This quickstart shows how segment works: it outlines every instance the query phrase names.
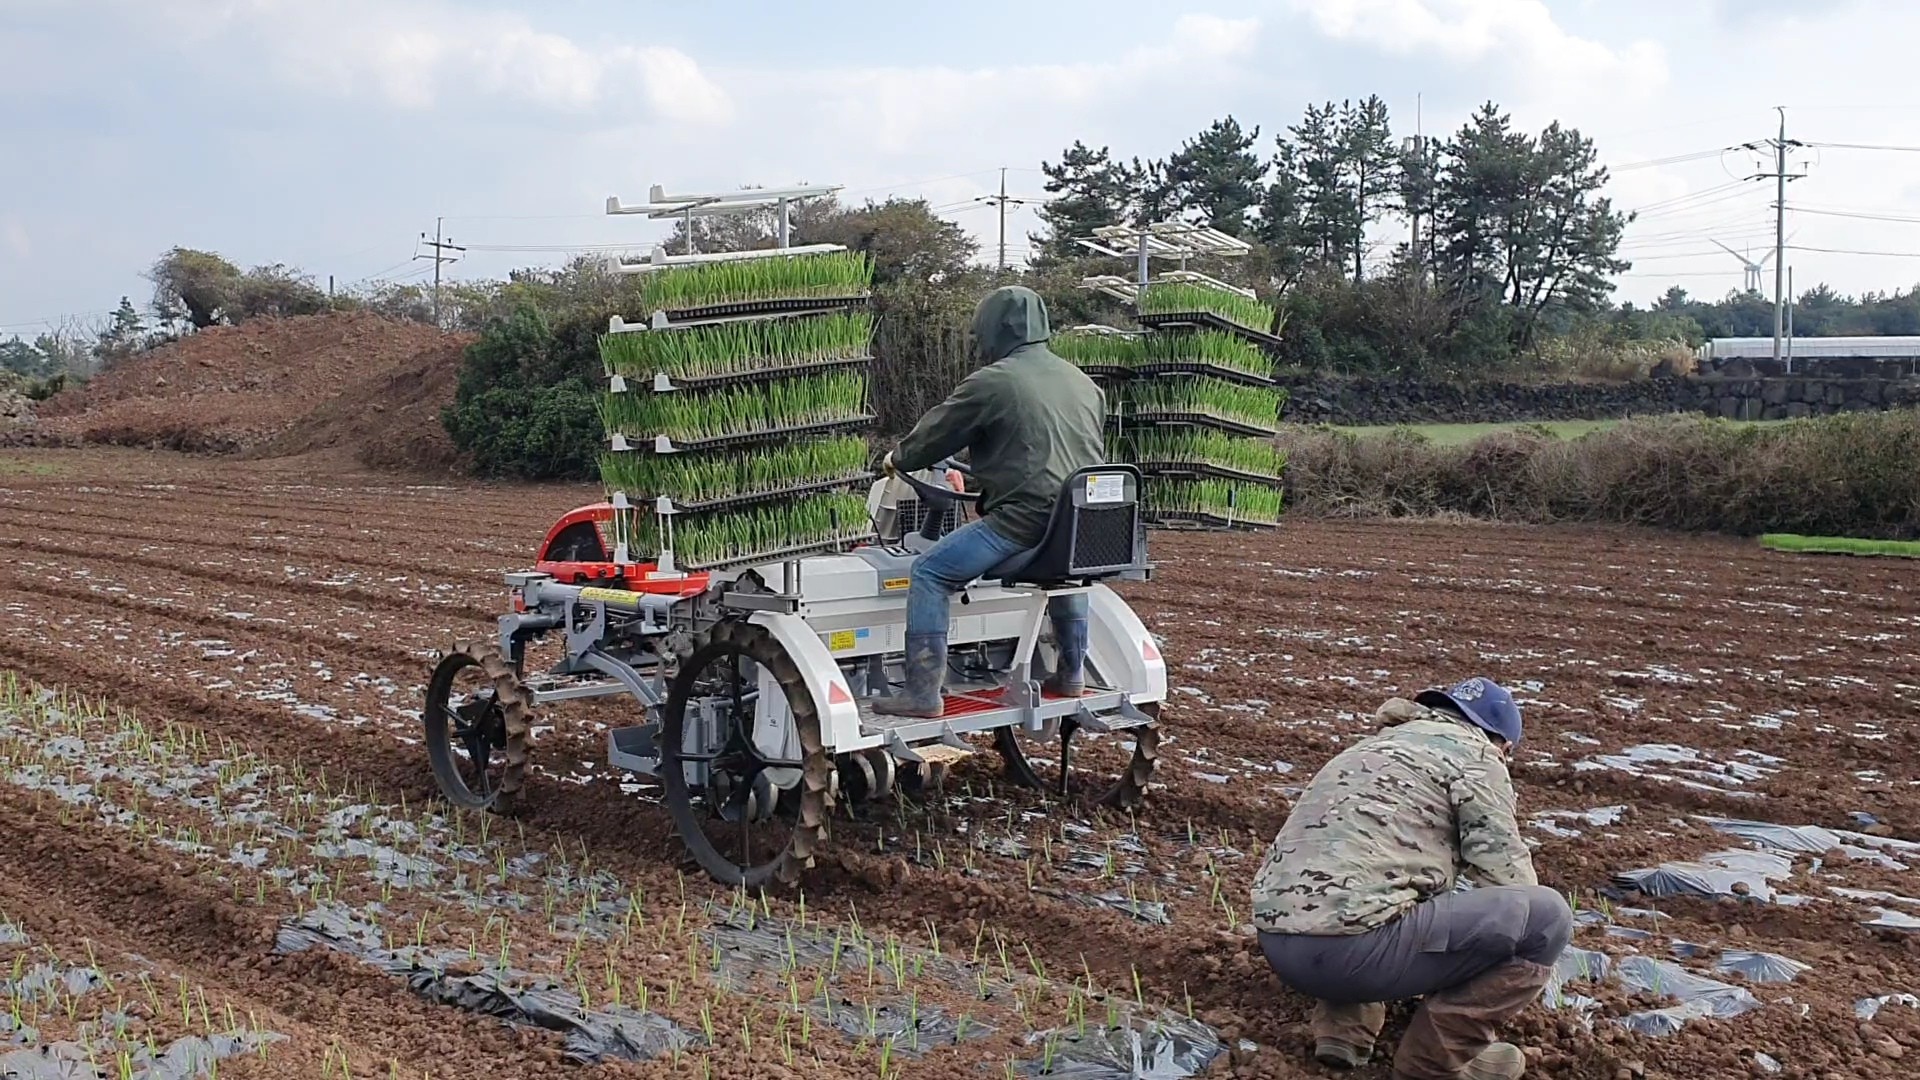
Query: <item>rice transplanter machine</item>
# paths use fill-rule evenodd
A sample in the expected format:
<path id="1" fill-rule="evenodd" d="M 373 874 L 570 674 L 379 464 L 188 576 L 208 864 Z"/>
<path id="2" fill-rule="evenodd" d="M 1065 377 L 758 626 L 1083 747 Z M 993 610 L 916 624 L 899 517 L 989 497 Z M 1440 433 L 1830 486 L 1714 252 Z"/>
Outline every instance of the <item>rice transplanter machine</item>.
<path id="1" fill-rule="evenodd" d="M 640 704 L 634 723 L 609 725 L 606 754 L 613 767 L 656 781 L 689 855 L 718 882 L 749 886 L 793 881 L 815 860 L 837 806 L 941 787 L 951 765 L 981 750 L 997 751 L 1009 780 L 1115 806 L 1133 807 L 1145 793 L 1155 762 L 1167 670 L 1155 639 L 1108 582 L 1149 574 L 1139 472 L 1122 463 L 1085 469 L 1064 485 L 1043 542 L 998 580 L 977 580 L 954 599 L 944 716 L 932 720 L 877 715 L 867 705 L 903 677 L 905 605 L 912 559 L 960 521 L 973 499 L 958 466 L 876 479 L 869 465 L 834 482 L 868 489 L 860 521 L 836 521 L 826 539 L 685 565 L 672 541 L 692 503 L 655 492 L 614 491 L 609 501 L 571 511 L 549 533 L 533 569 L 505 575 L 512 609 L 500 617 L 494 639 L 445 652 L 429 681 L 422 721 L 435 778 L 450 803 L 510 813 L 524 794 L 535 707 L 588 698 L 631 698 Z M 652 256 L 622 271 L 660 275 L 756 260 L 802 260 L 835 247 L 785 247 L 787 202 L 833 188 L 668 198 L 656 187 L 648 205 L 609 204 L 609 212 L 679 216 L 778 204 L 782 247 L 760 251 Z M 796 296 L 654 310 L 642 329 L 614 320 L 611 334 L 676 335 L 739 322 L 813 318 L 847 304 L 846 297 Z M 1081 698 L 1054 698 L 1040 690 L 1055 657 L 1046 600 L 1077 591 L 1089 595 L 1088 687 Z M 803 485 L 741 493 L 736 512 L 798 504 L 829 483 L 814 478 Z M 757 357 L 715 385 L 737 388 L 793 377 L 791 358 Z M 681 393 L 692 381 L 656 371 L 651 378 L 614 375 L 616 393 Z M 613 454 L 681 452 L 667 435 L 640 441 L 615 434 Z M 757 445 L 749 431 L 731 437 L 749 454 Z"/>

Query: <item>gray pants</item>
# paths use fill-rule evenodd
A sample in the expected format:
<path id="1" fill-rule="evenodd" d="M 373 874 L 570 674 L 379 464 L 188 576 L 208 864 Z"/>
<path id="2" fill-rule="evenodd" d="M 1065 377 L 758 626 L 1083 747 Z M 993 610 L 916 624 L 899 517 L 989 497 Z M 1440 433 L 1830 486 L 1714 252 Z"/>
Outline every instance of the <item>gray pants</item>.
<path id="1" fill-rule="evenodd" d="M 1260 941 L 1268 962 L 1284 985 L 1315 999 L 1314 1035 L 1370 1051 L 1385 1012 L 1376 1004 L 1418 997 L 1426 998 L 1395 1059 L 1396 1074 L 1411 1077 L 1449 1077 L 1491 1042 L 1498 1025 L 1533 1002 L 1572 935 L 1572 913 L 1566 901 L 1552 889 L 1536 886 L 1505 886 L 1445 894 L 1421 904 L 1381 928 L 1350 936 L 1260 934 Z"/>

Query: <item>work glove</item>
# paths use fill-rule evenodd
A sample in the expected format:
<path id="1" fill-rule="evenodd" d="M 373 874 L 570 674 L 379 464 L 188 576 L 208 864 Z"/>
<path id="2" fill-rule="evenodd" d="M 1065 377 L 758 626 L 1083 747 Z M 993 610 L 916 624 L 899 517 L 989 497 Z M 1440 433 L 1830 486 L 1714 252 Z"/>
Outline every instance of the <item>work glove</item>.
<path id="1" fill-rule="evenodd" d="M 893 452 L 889 451 L 884 455 L 880 465 L 881 471 L 886 475 L 890 477 L 896 474 L 896 470 L 894 464 Z"/>

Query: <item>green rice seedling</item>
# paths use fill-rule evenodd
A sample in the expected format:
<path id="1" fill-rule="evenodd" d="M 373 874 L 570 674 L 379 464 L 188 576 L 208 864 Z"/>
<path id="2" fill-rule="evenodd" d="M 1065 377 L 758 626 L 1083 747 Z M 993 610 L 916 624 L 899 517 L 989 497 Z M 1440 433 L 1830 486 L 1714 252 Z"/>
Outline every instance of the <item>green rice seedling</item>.
<path id="1" fill-rule="evenodd" d="M 634 391 L 603 396 L 600 415 L 606 432 L 641 439 L 663 434 L 676 441 L 689 442 L 758 433 L 815 424 L 856 421 L 864 416 L 867 382 L 863 374 L 836 372 L 782 379 L 762 384 L 730 386 L 708 393 Z"/>
<path id="2" fill-rule="evenodd" d="M 689 381 L 750 374 L 755 372 L 853 360 L 870 355 L 874 317 L 865 311 L 792 318 L 716 323 L 662 331 L 627 332 L 603 335 L 599 343 L 607 374 L 649 380 L 657 373 Z"/>
<path id="3" fill-rule="evenodd" d="M 1242 295 L 1192 282 L 1160 282 L 1147 285 L 1137 300 L 1138 314 L 1147 316 L 1208 313 L 1259 333 L 1272 333 L 1278 315 L 1273 307 Z"/>
<path id="4" fill-rule="evenodd" d="M 867 535 L 871 528 L 863 497 L 846 493 L 828 493 L 749 510 L 696 515 L 676 524 L 674 546 L 678 562 L 691 568 L 736 562 L 797 547 L 851 540 Z M 643 521 L 652 521 L 655 515 L 641 515 Z"/>
<path id="5" fill-rule="evenodd" d="M 641 300 L 646 312 L 680 310 L 721 304 L 796 299 L 835 299 L 865 296 L 871 289 L 873 262 L 861 252 L 836 252 L 684 265 L 646 274 L 642 279 Z"/>
<path id="6" fill-rule="evenodd" d="M 869 452 L 865 440 L 858 437 L 835 437 L 804 440 L 770 450 L 708 455 L 658 455 L 641 451 L 603 454 L 600 475 L 609 490 L 627 493 L 629 498 L 667 496 L 679 503 L 698 503 L 784 491 L 811 484 L 860 478 L 868 471 Z"/>
<path id="7" fill-rule="evenodd" d="M 1203 364 L 1245 373 L 1262 378 L 1270 378 L 1274 367 L 1271 357 L 1245 338 L 1220 330 L 1200 330 L 1188 333 L 1159 333 L 1142 339 L 1141 354 L 1135 365 L 1146 367 L 1158 364 Z"/>
<path id="8" fill-rule="evenodd" d="M 1143 340 L 1139 336 L 1082 332 L 1057 334 L 1048 343 L 1049 349 L 1059 356 L 1083 368 L 1115 368 L 1130 369 L 1142 360 L 1143 352 Z"/>
<path id="9" fill-rule="evenodd" d="M 1126 396 L 1134 416 L 1142 418 L 1169 415 L 1201 415 L 1267 431 L 1277 431 L 1279 400 L 1277 391 L 1231 383 L 1220 379 L 1203 377 L 1138 381 L 1127 388 Z"/>
<path id="10" fill-rule="evenodd" d="M 1147 500 L 1149 511 L 1156 514 L 1199 514 L 1230 521 L 1269 525 L 1277 524 L 1282 504 L 1282 492 L 1276 487 L 1211 479 L 1195 480 L 1157 478 L 1148 485 Z M 1216 879 L 1216 903 L 1218 899 L 1218 884 Z"/>
<path id="11" fill-rule="evenodd" d="M 1264 440 L 1235 437 L 1209 430 L 1148 429 L 1134 432 L 1120 447 L 1124 455 L 1116 460 L 1165 465 L 1203 465 L 1278 480 L 1285 465 L 1285 455 L 1278 447 Z"/>

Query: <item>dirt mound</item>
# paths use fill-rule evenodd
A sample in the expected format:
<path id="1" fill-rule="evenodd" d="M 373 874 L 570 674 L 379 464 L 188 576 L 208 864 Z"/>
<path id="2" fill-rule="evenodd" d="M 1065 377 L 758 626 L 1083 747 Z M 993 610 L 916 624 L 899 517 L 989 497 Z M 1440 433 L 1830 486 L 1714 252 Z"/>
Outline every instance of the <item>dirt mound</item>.
<path id="1" fill-rule="evenodd" d="M 367 314 L 334 314 L 258 321 L 210 329 L 130 361 L 44 403 L 30 438 L 40 444 L 108 444 L 257 457 L 287 456 L 325 450 L 343 451 L 376 468 L 447 470 L 459 457 L 438 421 L 439 409 L 451 401 L 461 353 L 470 338 Z"/>

